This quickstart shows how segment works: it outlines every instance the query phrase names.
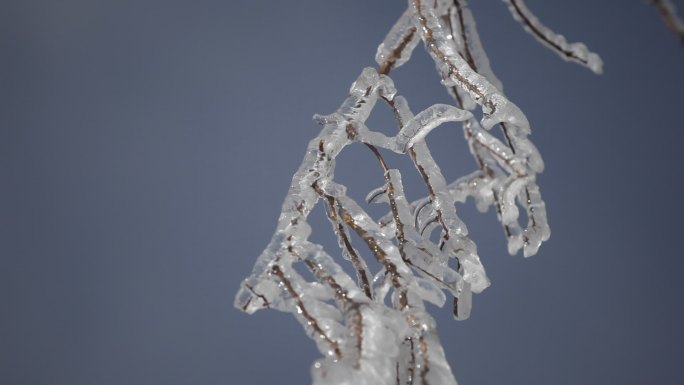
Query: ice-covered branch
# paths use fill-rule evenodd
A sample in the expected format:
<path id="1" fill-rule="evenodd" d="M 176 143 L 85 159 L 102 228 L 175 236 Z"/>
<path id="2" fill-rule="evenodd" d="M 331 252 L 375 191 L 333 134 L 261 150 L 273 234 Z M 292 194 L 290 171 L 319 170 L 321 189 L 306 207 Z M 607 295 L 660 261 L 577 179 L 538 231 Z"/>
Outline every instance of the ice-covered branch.
<path id="1" fill-rule="evenodd" d="M 652 4 L 656 7 L 664 22 L 668 29 L 669 29 L 680 39 L 680 43 L 684 45 L 684 21 L 678 17 L 676 6 L 669 0 L 652 0 Z"/>
<path id="2" fill-rule="evenodd" d="M 435 321 L 426 310 L 425 301 L 443 307 L 449 293 L 453 298 L 453 316 L 460 320 L 470 316 L 473 293 L 479 293 L 490 284 L 465 223 L 457 215 L 456 203 L 464 203 L 470 195 L 482 211 L 493 205 L 507 236 L 511 255 L 522 248 L 526 257 L 534 254 L 549 235 L 545 209 L 535 177 L 545 166 L 536 148 L 528 138 L 531 131 L 526 115 L 505 96 L 479 39 L 475 21 L 465 0 L 408 0 L 408 7 L 377 49 L 378 69 L 364 68 L 339 108 L 331 114 L 314 116 L 322 128 L 318 136 L 310 141 L 301 165 L 293 177 L 273 238 L 257 260 L 252 273 L 242 284 L 234 305 L 249 314 L 266 307 L 292 313 L 324 356 L 312 366 L 313 384 L 404 384 L 419 385 L 456 384 L 437 335 Z M 389 73 L 407 62 L 420 40 L 434 60 L 443 84 L 453 96 L 455 105 L 435 104 L 414 115 L 406 98 L 398 94 Z M 378 176 L 382 184 L 366 196 L 369 204 L 387 204 L 389 213 L 377 220 L 347 194 L 347 188 L 334 179 L 337 156 L 348 146 L 360 144 L 369 149 L 379 161 Z M 446 122 L 459 122 L 477 164 L 477 170 L 449 184 L 425 141 L 431 132 Z M 350 262 L 356 277 L 352 278 L 323 247 L 310 241 L 309 216 L 316 204 L 324 205 L 344 261 Z M 391 167 L 381 151 L 409 156 L 429 194 L 412 202 L 407 197 L 400 170 Z M 391 107 L 397 122 L 396 134 L 390 136 L 366 125 L 378 101 Z M 521 2 L 510 0 L 535 30 L 546 31 L 529 13 Z M 577 58 L 582 58 L 575 45 L 559 45 Z M 528 224 L 519 224 L 519 207 L 527 211 Z M 376 260 L 379 271 L 372 271 L 367 261 Z M 502 140 L 491 130 L 497 125 L 502 132 Z"/>
<path id="3" fill-rule="evenodd" d="M 528 9 L 523 0 L 504 0 L 509 4 L 509 8 L 514 18 L 524 26 L 525 30 L 533 36 L 540 42 L 555 52 L 565 60 L 572 61 L 582 65 L 588 68 L 596 74 L 602 74 L 603 63 L 599 55 L 588 50 L 585 44 L 581 43 L 568 43 L 563 35 L 556 33 L 541 23 L 537 17 Z"/>

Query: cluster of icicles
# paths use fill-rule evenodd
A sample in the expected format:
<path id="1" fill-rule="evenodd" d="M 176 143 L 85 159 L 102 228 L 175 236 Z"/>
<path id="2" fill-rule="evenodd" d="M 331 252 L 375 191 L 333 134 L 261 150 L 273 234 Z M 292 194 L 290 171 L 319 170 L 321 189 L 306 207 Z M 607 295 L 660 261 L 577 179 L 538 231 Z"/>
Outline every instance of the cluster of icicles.
<path id="1" fill-rule="evenodd" d="M 508 241 L 508 252 L 515 255 L 521 248 L 525 256 L 532 256 L 550 235 L 544 204 L 534 177 L 543 170 L 543 161 L 529 138 L 530 126 L 523 112 L 503 95 L 500 82 L 494 75 L 479 41 L 474 19 L 464 0 L 409 0 L 409 6 L 379 46 L 376 59 L 380 69 L 364 68 L 341 107 L 330 115 L 315 117 L 323 131 L 309 143 L 305 158 L 293 178 L 273 238 L 258 259 L 251 275 L 242 284 L 234 304 L 248 314 L 267 307 L 294 314 L 324 356 L 312 366 L 313 384 L 413 384 L 456 384 L 437 335 L 435 321 L 425 310 L 425 301 L 443 307 L 447 291 L 453 298 L 454 318 L 466 319 L 470 313 L 472 293 L 479 293 L 490 284 L 475 247 L 456 211 L 455 203 L 472 196 L 481 212 L 494 205 Z M 412 52 L 421 40 L 436 64 L 442 81 L 454 98 L 456 105 L 436 104 L 414 115 L 387 73 L 408 61 Z M 335 159 L 342 150 L 352 144 L 364 144 L 375 154 L 384 170 L 384 183 L 366 197 L 369 203 L 388 204 L 388 215 L 375 220 L 346 194 L 346 187 L 334 181 Z M 424 141 L 429 132 L 445 122 L 460 122 L 479 169 L 448 184 Z M 579 43 L 570 44 L 537 21 L 520 0 L 508 0 L 511 10 L 532 34 L 566 58 L 600 72 L 601 60 Z M 352 265 L 357 274 L 353 279 L 321 246 L 308 240 L 311 230 L 307 218 L 316 204 L 324 204 L 344 258 Z M 409 156 L 429 190 L 429 196 L 411 202 L 405 195 L 400 172 L 387 166 L 379 149 Z M 365 123 L 377 102 L 385 103 L 394 111 L 399 128 L 395 137 L 371 130 Z M 352 232 L 368 247 L 366 253 L 378 261 L 381 271 L 371 272 L 362 253 L 351 244 Z M 295 270 L 294 264 L 303 264 L 316 279 L 310 282 Z M 503 131 L 505 142 L 489 132 L 496 126 Z M 527 224 L 519 224 L 519 209 L 526 210 Z M 473 116 L 476 106 L 481 107 L 481 120 Z M 430 239 L 434 231 L 440 234 L 436 242 Z"/>

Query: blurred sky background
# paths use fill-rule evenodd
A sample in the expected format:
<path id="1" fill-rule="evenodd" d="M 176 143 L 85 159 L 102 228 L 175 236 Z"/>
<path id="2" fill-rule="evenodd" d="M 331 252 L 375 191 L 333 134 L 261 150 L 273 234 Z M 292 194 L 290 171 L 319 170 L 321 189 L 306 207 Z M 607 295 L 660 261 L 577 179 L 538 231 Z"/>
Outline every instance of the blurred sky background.
<path id="1" fill-rule="evenodd" d="M 233 296 L 274 231 L 281 204 L 307 144 L 319 131 L 310 116 L 336 110 L 363 67 L 373 65 L 376 46 L 406 7 L 406 1 L 362 0 L 235 1 L 231 0 L 1 0 L 0 29 L 0 381 L 1 385 L 310 384 L 309 366 L 320 355 L 292 316 L 265 310 L 249 316 L 233 308 Z M 682 120 L 684 80 L 684 48 L 665 27 L 655 9 L 641 0 L 527 1 L 529 7 L 549 26 L 602 55 L 606 72 L 601 76 L 563 61 L 524 32 L 501 1 L 472 1 L 484 46 L 508 96 L 526 112 L 547 167 L 538 180 L 547 206 L 553 236 L 533 259 L 507 255 L 503 233 L 493 212 L 478 214 L 471 201 L 460 207 L 493 285 L 475 298 L 470 320 L 452 321 L 450 308 L 432 308 L 451 367 L 461 385 L 632 384 L 680 385 L 684 376 L 684 304 L 682 208 Z M 449 99 L 427 54 L 418 46 L 412 61 L 392 74 L 400 93 L 406 96 L 414 111 Z M 435 130 L 427 140 L 446 175 L 453 179 L 475 168 L 459 127 L 448 125 Z M 338 176 L 360 198 L 383 181 L 370 153 L 359 146 L 340 156 Z M 313 237 L 335 252 L 336 244 L 319 210 Z M 403 169 L 409 196 L 422 195 L 415 171 Z M 390 122 L 387 110 L 369 120 L 380 129 Z M 684 2 L 676 1 L 684 18 Z"/>

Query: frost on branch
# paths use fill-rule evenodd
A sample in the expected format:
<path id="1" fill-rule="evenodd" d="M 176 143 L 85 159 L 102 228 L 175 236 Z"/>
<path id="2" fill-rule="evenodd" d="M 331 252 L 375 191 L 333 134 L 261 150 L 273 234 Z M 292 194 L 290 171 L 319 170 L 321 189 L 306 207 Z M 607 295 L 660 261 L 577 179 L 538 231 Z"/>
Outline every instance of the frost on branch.
<path id="1" fill-rule="evenodd" d="M 533 255 L 549 236 L 545 207 L 536 182 L 536 174 L 543 170 L 543 161 L 528 136 L 531 131 L 527 118 L 518 107 L 505 97 L 479 40 L 473 17 L 464 0 L 409 1 L 409 6 L 379 46 L 376 57 L 380 69 L 365 68 L 354 83 L 342 105 L 332 114 L 314 116 L 323 129 L 309 144 L 303 162 L 293 177 L 273 238 L 258 259 L 251 275 L 243 281 L 234 305 L 249 314 L 267 307 L 294 314 L 324 356 L 312 365 L 313 384 L 456 384 L 438 338 L 434 319 L 425 311 L 425 301 L 443 307 L 449 294 L 453 299 L 453 313 L 456 320 L 469 318 L 473 295 L 490 285 L 476 248 L 454 206 L 472 196 L 481 212 L 493 205 L 504 229 L 511 255 L 522 249 L 525 256 Z M 455 99 L 455 105 L 436 104 L 414 114 L 405 98 L 398 94 L 389 72 L 407 62 L 420 40 L 434 60 L 441 80 Z M 349 145 L 366 146 L 378 160 L 379 187 L 368 193 L 366 203 L 387 205 L 388 214 L 374 220 L 360 205 L 347 195 L 347 188 L 334 180 L 336 157 Z M 460 122 L 478 167 L 474 172 L 448 184 L 424 139 L 445 122 Z M 319 245 L 308 240 L 312 229 L 306 220 L 316 204 L 324 205 L 343 257 L 354 269 L 355 277 L 349 276 L 339 263 Z M 427 197 L 411 200 L 406 195 L 400 171 L 387 164 L 381 150 L 409 156 L 427 188 Z M 387 104 L 394 112 L 398 127 L 395 135 L 388 136 L 365 125 L 377 102 Z M 307 280 L 295 268 L 299 264 L 307 269 L 315 279 Z M 374 258 L 380 266 L 379 271 L 371 271 L 366 258 Z M 527 212 L 527 224 L 519 223 L 520 208 Z M 496 126 L 502 131 L 503 141 L 490 131 Z M 351 242 L 352 236 L 361 240 L 361 250 Z"/>

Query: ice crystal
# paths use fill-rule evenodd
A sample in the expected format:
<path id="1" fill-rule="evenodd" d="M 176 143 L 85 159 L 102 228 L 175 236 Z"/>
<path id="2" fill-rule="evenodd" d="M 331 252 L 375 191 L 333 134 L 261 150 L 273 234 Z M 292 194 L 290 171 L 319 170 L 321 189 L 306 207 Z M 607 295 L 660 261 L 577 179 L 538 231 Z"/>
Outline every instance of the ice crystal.
<path id="1" fill-rule="evenodd" d="M 379 69 L 365 68 L 352 85 L 347 98 L 333 114 L 314 116 L 323 129 L 309 144 L 303 162 L 295 174 L 284 203 L 275 234 L 258 259 L 251 275 L 242 284 L 234 304 L 248 314 L 267 307 L 294 314 L 324 356 L 312 365 L 313 384 L 456 384 L 437 335 L 435 321 L 425 309 L 425 301 L 443 307 L 447 291 L 453 298 L 453 317 L 466 320 L 471 312 L 472 294 L 481 292 L 490 284 L 467 228 L 457 215 L 455 203 L 472 196 L 481 212 L 493 205 L 508 240 L 508 250 L 512 255 L 522 249 L 525 256 L 532 256 L 550 235 L 545 208 L 535 177 L 544 168 L 543 161 L 529 138 L 530 126 L 523 112 L 503 94 L 501 82 L 495 77 L 478 36 L 475 22 L 465 0 L 409 1 L 409 6 L 379 46 L 376 57 Z M 398 94 L 389 72 L 407 62 L 420 40 L 434 60 L 442 81 L 454 98 L 455 105 L 435 104 L 415 114 L 404 97 Z M 383 180 L 382 185 L 367 195 L 368 204 L 387 204 L 389 213 L 375 220 L 334 179 L 336 157 L 350 144 L 366 146 L 376 156 Z M 426 135 L 446 122 L 459 122 L 479 169 L 448 184 L 425 142 Z M 569 59 L 600 72 L 600 59 L 580 44 L 568 44 L 537 21 L 520 0 L 508 0 L 520 20 L 545 43 Z M 357 277 L 350 277 L 336 260 L 319 245 L 308 240 L 312 229 L 306 220 L 316 204 L 324 205 L 344 259 L 351 263 Z M 389 167 L 380 150 L 409 156 L 425 184 L 430 195 L 411 201 L 406 196 L 400 171 Z M 377 103 L 387 104 L 394 112 L 399 129 L 393 137 L 373 130 L 365 124 Z M 293 266 L 303 264 L 316 279 L 307 281 Z M 369 249 L 363 254 L 351 243 L 352 233 Z M 379 263 L 380 271 L 371 271 L 364 255 L 369 255 Z M 489 131 L 496 126 L 502 131 L 505 142 Z M 527 224 L 519 223 L 520 209 L 526 210 Z"/>

